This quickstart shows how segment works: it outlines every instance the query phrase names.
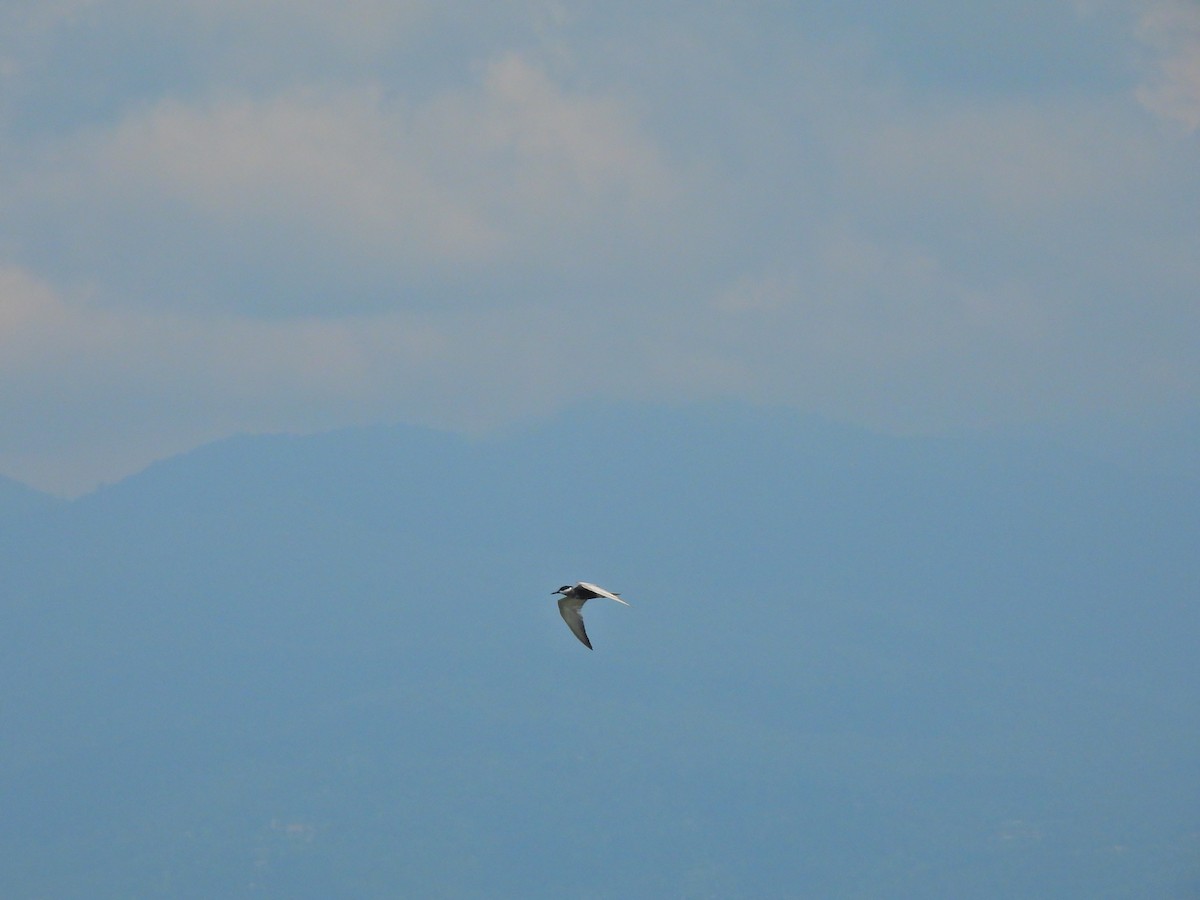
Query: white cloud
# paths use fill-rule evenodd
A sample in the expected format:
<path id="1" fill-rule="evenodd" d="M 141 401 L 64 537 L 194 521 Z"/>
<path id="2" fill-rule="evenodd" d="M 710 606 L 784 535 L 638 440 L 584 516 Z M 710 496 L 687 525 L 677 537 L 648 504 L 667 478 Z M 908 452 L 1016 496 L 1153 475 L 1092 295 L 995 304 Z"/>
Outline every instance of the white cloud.
<path id="1" fill-rule="evenodd" d="M 1138 25 L 1138 35 L 1154 56 L 1154 71 L 1149 82 L 1140 87 L 1137 93 L 1138 99 L 1150 110 L 1160 116 L 1179 122 L 1191 132 L 1200 128 L 1200 5 L 1191 0 L 1157 0 L 1146 9 Z"/>
<path id="2" fill-rule="evenodd" d="M 222 225 L 247 219 L 263 224 L 301 220 L 331 239 L 365 241 L 381 252 L 399 253 L 411 261 L 429 257 L 464 262 L 490 254 L 498 240 L 465 198 L 435 180 L 411 131 L 403 104 L 388 102 L 377 89 L 330 94 L 303 91 L 264 101 L 241 99 L 215 102 L 199 107 L 169 100 L 124 120 L 96 146 L 96 175 L 129 190 L 158 199 L 179 200 Z"/>
<path id="3" fill-rule="evenodd" d="M 1109 201 L 1124 202 L 1129 185 L 1155 178 L 1156 152 L 1150 141 L 1133 127 L 1125 107 L 1108 99 L 1052 98 L 991 101 L 883 111 L 861 130 L 847 129 L 852 163 L 871 189 L 907 204 L 964 210 L 995 220 L 1015 221 L 1027 228 L 1031 221 L 1060 218 Z"/>
<path id="4" fill-rule="evenodd" d="M 0 272 L 0 380 L 7 388 L 0 396 L 0 417 L 11 425 L 0 433 L 0 470 L 39 486 L 72 492 L 135 469 L 158 457 L 232 432 L 330 427 L 364 419 L 415 412 L 412 386 L 426 384 L 457 348 L 446 344 L 437 327 L 414 317 L 264 320 L 98 307 L 83 293 L 67 295 L 20 269 L 9 267 Z"/>
<path id="5" fill-rule="evenodd" d="M 799 249 L 792 268 L 743 279 L 717 297 L 704 339 L 708 346 L 743 362 L 748 393 L 763 400 L 784 403 L 902 431 L 992 425 L 1017 420 L 1035 410 L 1061 403 L 1077 386 L 1032 397 L 1029 389 L 1052 374 L 1069 325 L 1056 305 L 1018 280 L 988 286 L 965 282 L 922 246 L 885 245 L 846 230 L 833 230 Z"/>
<path id="6" fill-rule="evenodd" d="M 80 245 L 118 244 L 107 252 L 93 251 L 101 268 L 136 251 L 119 243 L 157 219 L 163 224 L 150 243 L 178 227 L 173 246 L 137 267 L 146 272 L 177 255 L 194 258 L 193 279 L 216 278 L 233 264 L 271 274 L 307 265 L 316 280 L 345 272 L 321 284 L 316 296 L 297 293 L 273 306 L 294 311 L 352 312 L 355 308 L 355 269 L 392 286 L 393 302 L 404 303 L 411 294 L 403 287 L 443 278 L 460 285 L 499 272 L 577 273 L 604 269 L 615 256 L 650 258 L 657 249 L 675 244 L 682 229 L 667 224 L 679 216 L 687 176 L 675 170 L 628 110 L 613 96 L 567 91 L 526 58 L 510 53 L 485 66 L 475 84 L 416 102 L 378 85 L 339 89 L 298 88 L 263 98 L 224 95 L 192 103 L 170 98 L 127 113 L 116 123 L 66 140 L 14 188 L 34 217 L 46 216 L 47 202 L 57 205 L 56 220 L 70 224 L 81 206 L 107 226 L 78 235 Z M 225 308 L 263 303 L 261 293 L 238 298 L 236 285 Z"/>
<path id="7" fill-rule="evenodd" d="M 0 374 L 9 375 L 29 373 L 50 372 L 63 363 L 82 356 L 110 353 L 119 329 L 111 318 L 88 309 L 85 305 L 71 306 L 48 284 L 19 267 L 5 266 L 0 269 Z"/>
<path id="8" fill-rule="evenodd" d="M 530 202 L 558 217 L 573 207 L 599 202 L 634 206 L 656 203 L 668 193 L 671 179 L 653 144 L 639 130 L 629 113 L 614 98 L 573 96 L 558 88 L 543 71 L 512 53 L 487 68 L 483 95 L 463 106 L 451 101 L 451 132 L 467 143 L 479 142 L 492 160 L 496 154 L 512 154 L 520 199 L 514 206 Z"/>
<path id="9" fill-rule="evenodd" d="M 282 430 L 305 431 L 371 422 L 404 420 L 471 430 L 545 412 L 581 395 L 657 391 L 637 376 L 644 370 L 619 329 L 601 312 L 576 314 L 533 303 L 516 308 L 275 319 L 98 306 L 83 292 L 65 292 L 11 265 L 0 272 L 0 410 L 9 427 L 0 432 L 0 471 L 47 489 L 73 493 L 136 470 L 154 459 L 231 433 Z M 598 346 L 611 345 L 624 365 L 562 366 L 556 350 L 574 340 L 581 330 L 591 333 Z"/>

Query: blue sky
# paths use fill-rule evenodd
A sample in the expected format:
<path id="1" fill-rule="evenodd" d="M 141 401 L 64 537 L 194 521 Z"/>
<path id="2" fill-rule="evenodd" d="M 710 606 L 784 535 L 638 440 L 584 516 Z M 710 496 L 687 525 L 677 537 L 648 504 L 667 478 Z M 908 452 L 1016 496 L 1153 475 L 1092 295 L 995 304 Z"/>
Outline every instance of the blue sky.
<path id="1" fill-rule="evenodd" d="M 1200 5 L 1187 0 L 847 3 L 828 11 L 781 4 L 490 3 L 71 0 L 0 5 L 0 458 L 0 472 L 53 492 L 75 494 L 203 442 L 242 431 L 304 431 L 375 422 L 408 422 L 477 432 L 544 415 L 585 399 L 668 403 L 725 398 L 783 405 L 890 432 L 931 433 L 1034 428 L 1129 436 L 1195 417 L 1200 353 Z"/>

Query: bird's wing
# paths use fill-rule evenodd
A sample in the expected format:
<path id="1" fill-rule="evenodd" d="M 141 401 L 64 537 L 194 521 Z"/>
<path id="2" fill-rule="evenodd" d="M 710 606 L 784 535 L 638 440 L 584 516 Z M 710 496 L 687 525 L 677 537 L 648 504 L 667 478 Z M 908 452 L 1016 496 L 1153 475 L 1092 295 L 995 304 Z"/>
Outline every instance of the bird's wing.
<path id="1" fill-rule="evenodd" d="M 586 601 L 584 599 L 564 597 L 558 601 L 560 613 L 574 635 L 589 649 L 593 649 L 586 632 L 580 610 Z"/>
<path id="2" fill-rule="evenodd" d="M 600 596 L 607 597 L 625 605 L 631 605 L 617 594 L 608 591 L 593 584 L 585 582 L 579 582 L 578 585 Z"/>

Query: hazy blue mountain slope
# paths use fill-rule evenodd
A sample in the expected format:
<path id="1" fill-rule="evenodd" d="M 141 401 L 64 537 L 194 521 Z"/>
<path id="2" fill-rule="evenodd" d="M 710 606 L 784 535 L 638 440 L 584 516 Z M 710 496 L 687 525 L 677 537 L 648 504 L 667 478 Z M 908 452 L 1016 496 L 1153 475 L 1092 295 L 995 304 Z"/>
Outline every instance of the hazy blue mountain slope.
<path id="1" fill-rule="evenodd" d="M 481 442 L 410 428 L 352 430 L 310 437 L 247 437 L 203 448 L 27 522 L 4 602 L 1 850 L 16 863 L 0 875 L 4 895 L 65 897 L 718 896 L 1010 897 L 1185 896 L 1200 876 L 1194 650 L 1200 499 L 1188 485 L 1155 484 L 1100 465 L 996 444 L 887 439 L 781 413 L 720 406 L 682 411 L 594 407 Z M 585 611 L 596 652 L 580 647 L 559 619 L 550 590 L 581 577 L 624 591 L 634 607 L 590 603 Z"/>
<path id="2" fill-rule="evenodd" d="M 43 514 L 61 502 L 50 495 L 37 491 L 9 478 L 0 475 L 0 515 L 6 520 L 14 521 Z"/>

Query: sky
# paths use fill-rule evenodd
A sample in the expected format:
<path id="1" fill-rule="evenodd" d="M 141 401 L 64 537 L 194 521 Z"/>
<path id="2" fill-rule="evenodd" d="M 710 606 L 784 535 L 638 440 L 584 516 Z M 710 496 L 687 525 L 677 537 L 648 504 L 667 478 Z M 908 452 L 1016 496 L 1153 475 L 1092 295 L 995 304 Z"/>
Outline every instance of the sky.
<path id="1" fill-rule="evenodd" d="M 0 4 L 0 435 L 0 473 L 53 493 L 75 495 L 206 442 L 240 432 L 306 432 L 359 424 L 410 423 L 475 433 L 542 417 L 583 401 L 677 403 L 723 399 L 778 405 L 896 434 L 939 434 L 1036 428 L 1129 438 L 1197 420 L 1200 367 L 1200 5 L 1192 0 L 925 0 L 825 5 L 686 3 L 191 0 L 22 0 Z"/>

